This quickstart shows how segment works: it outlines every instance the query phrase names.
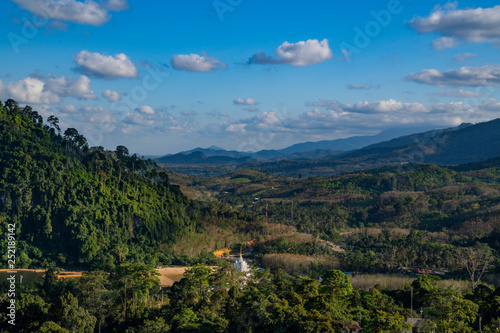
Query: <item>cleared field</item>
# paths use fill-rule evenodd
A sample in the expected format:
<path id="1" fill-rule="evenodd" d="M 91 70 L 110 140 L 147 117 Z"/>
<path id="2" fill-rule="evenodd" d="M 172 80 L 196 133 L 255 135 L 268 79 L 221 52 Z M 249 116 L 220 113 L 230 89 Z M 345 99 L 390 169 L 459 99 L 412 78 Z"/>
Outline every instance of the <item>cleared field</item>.
<path id="1" fill-rule="evenodd" d="M 380 285 L 386 287 L 390 289 L 399 289 L 403 288 L 406 284 L 410 284 L 417 278 L 401 275 L 395 275 L 375 274 L 377 275 L 369 274 L 363 274 L 365 275 L 348 276 L 350 277 L 353 288 L 358 289 L 362 289 L 367 290 L 372 288 L 376 285 Z"/>
<path id="2" fill-rule="evenodd" d="M 160 280 L 160 285 L 163 286 L 171 286 L 176 282 L 180 281 L 183 277 L 185 271 L 191 267 L 166 267 L 168 268 L 164 268 L 156 269 L 157 272 L 161 274 L 161 276 L 158 276 Z"/>
<path id="3" fill-rule="evenodd" d="M 157 272 L 161 274 L 158 278 L 160 279 L 160 286 L 171 286 L 182 279 L 185 271 L 191 267 L 167 267 L 165 268 L 156 269 Z M 22 283 L 28 283 L 36 281 L 42 281 L 43 277 L 45 276 L 46 270 L 36 269 L 38 270 L 30 269 L 16 269 L 17 272 L 16 277 L 16 281 L 20 282 L 22 278 Z M 58 279 L 73 278 L 80 278 L 83 272 L 84 271 L 64 271 L 57 274 Z M 9 269 L 0 269 L 0 281 L 5 281 L 11 274 L 8 273 Z"/>
<path id="4" fill-rule="evenodd" d="M 368 290 L 378 285 L 386 287 L 390 289 L 401 289 L 405 287 L 405 285 L 409 286 L 418 277 L 406 276 L 408 275 L 388 274 L 364 274 L 355 276 L 349 275 L 353 288 Z M 442 289 L 450 287 L 464 292 L 470 290 L 470 284 L 468 281 L 448 279 L 443 280 L 438 280 L 435 284 Z"/>
<path id="5" fill-rule="evenodd" d="M 7 269 L 0 269 L 0 281 L 4 280 L 12 274 L 7 273 L 10 271 L 15 271 L 17 272 L 16 276 L 17 282 L 28 283 L 38 281 L 42 281 L 43 277 L 45 276 L 46 270 L 36 269 L 17 269 L 13 270 Z M 80 278 L 83 272 L 81 271 L 64 271 L 58 273 L 57 276 L 58 279 L 73 278 Z"/>
<path id="6" fill-rule="evenodd" d="M 6 278 L 13 274 L 11 274 L 7 273 L 10 271 L 15 271 L 17 272 L 16 277 L 16 282 L 18 283 L 22 281 L 22 283 L 30 283 L 36 281 L 41 281 L 43 277 L 45 274 L 45 270 L 22 269 L 17 269 L 13 270 L 7 269 L 0 269 L 0 281 L 6 281 Z"/>

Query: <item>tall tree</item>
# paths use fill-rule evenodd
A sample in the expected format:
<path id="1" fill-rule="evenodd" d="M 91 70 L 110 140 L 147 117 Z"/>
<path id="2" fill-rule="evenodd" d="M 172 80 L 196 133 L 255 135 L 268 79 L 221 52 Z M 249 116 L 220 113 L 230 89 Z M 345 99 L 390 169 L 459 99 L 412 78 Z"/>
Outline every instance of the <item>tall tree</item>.
<path id="1" fill-rule="evenodd" d="M 129 154 L 129 152 L 128 148 L 122 145 L 118 145 L 120 146 L 117 146 L 115 152 L 118 159 L 119 169 L 119 182 L 121 182 L 122 170 L 122 168 L 125 163 L 125 156 L 126 158 Z"/>
<path id="2" fill-rule="evenodd" d="M 477 284 L 482 276 L 485 272 L 490 266 L 494 259 L 494 257 L 491 252 L 491 249 L 487 246 L 478 244 L 473 247 L 459 248 L 457 255 L 457 260 L 460 265 L 467 270 L 471 283 L 473 290 Z"/>

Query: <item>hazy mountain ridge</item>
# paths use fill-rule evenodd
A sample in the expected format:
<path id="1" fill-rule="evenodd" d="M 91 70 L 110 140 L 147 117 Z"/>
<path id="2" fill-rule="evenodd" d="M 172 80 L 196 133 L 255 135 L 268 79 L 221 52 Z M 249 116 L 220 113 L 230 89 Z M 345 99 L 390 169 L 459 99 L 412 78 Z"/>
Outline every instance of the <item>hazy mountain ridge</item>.
<path id="1" fill-rule="evenodd" d="M 256 152 L 243 152 L 231 150 L 227 150 L 214 146 L 207 148 L 203 148 L 199 147 L 191 150 L 180 152 L 176 154 L 168 154 L 156 159 L 157 163 L 168 164 L 216 164 L 220 163 L 237 164 L 253 162 L 261 162 L 278 160 L 313 159 L 322 158 L 341 154 L 342 152 L 349 151 L 396 138 L 420 130 L 424 128 L 397 128 L 385 130 L 373 136 L 355 136 L 347 138 L 314 142 L 308 142 L 296 144 L 282 149 L 274 150 L 263 150 Z M 212 157 L 227 157 L 231 159 L 209 159 Z M 198 154 L 202 153 L 205 157 Z"/>
<path id="2" fill-rule="evenodd" d="M 444 165 L 454 165 L 482 161 L 500 156 L 500 118 L 488 122 L 472 125 L 464 124 L 457 127 L 443 130 L 435 130 L 398 138 L 356 150 L 343 153 L 336 156 L 308 161 L 286 161 L 262 163 L 253 163 L 252 167 L 279 174 L 291 175 L 296 174 L 310 175 L 319 174 L 333 174 L 342 172 L 360 170 L 388 165 L 399 165 L 416 162 Z"/>
<path id="3" fill-rule="evenodd" d="M 388 130 L 373 136 L 360 136 L 344 139 L 297 144 L 280 150 L 263 150 L 255 153 L 249 152 L 227 151 L 217 147 L 199 148 L 173 155 L 163 156 L 155 161 L 167 165 L 180 165 L 178 172 L 182 172 L 182 165 L 206 165 L 221 166 L 226 165 L 235 168 L 255 168 L 277 174 L 288 175 L 323 175 L 382 167 L 386 165 L 398 165 L 415 162 L 436 164 L 441 165 L 445 164 L 454 165 L 473 162 L 478 162 L 500 156 L 500 118 L 487 122 L 473 125 L 465 123 L 456 127 L 431 130 L 394 137 L 399 133 L 408 132 L 408 128 Z M 352 147 L 360 146 L 365 143 L 370 143 L 357 149 L 343 150 Z"/>

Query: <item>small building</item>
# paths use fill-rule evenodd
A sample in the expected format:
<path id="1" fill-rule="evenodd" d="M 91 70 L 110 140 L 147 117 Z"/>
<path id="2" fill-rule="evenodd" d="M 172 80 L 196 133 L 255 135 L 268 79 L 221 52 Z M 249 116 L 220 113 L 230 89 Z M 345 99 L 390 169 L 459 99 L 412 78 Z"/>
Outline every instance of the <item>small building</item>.
<path id="1" fill-rule="evenodd" d="M 239 270 L 247 277 L 250 272 L 250 267 L 247 262 L 243 259 L 241 253 L 239 259 L 235 261 L 234 267 Z"/>

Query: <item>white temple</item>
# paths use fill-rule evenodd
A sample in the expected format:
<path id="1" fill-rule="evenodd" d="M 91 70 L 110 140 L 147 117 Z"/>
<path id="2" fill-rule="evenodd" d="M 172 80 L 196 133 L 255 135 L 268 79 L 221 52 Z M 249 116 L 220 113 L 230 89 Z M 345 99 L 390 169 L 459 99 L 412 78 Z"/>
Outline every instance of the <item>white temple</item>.
<path id="1" fill-rule="evenodd" d="M 240 270 L 243 274 L 248 275 L 250 272 L 250 268 L 248 264 L 242 257 L 241 252 L 240 255 L 239 260 L 236 260 L 234 267 Z"/>

